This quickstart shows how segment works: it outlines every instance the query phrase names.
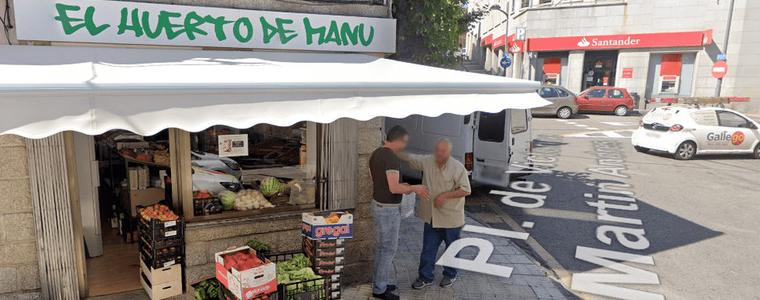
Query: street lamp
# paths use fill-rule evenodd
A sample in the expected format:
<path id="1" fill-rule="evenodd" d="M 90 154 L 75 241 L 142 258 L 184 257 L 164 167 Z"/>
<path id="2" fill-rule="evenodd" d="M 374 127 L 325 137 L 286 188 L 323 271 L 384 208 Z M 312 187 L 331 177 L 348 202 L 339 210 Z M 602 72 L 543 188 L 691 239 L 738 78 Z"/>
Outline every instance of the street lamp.
<path id="1" fill-rule="evenodd" d="M 508 47 L 509 23 L 509 15 L 506 11 L 501 9 L 500 5 L 496 4 L 495 4 L 490 7 L 489 11 L 497 11 L 502 13 L 505 17 L 505 32 L 504 39 L 505 37 L 504 53 L 505 58 L 508 54 L 508 50 L 509 46 Z M 506 67 L 505 69 L 505 77 L 507 76 Z"/>

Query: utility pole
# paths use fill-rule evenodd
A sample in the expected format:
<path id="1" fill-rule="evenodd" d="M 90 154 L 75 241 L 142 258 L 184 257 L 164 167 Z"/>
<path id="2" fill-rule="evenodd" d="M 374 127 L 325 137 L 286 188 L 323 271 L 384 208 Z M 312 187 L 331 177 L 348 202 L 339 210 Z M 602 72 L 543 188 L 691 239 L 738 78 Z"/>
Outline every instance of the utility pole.
<path id="1" fill-rule="evenodd" d="M 506 11 L 501 9 L 501 7 L 497 4 L 495 4 L 490 7 L 491 12 L 492 11 L 498 11 L 502 13 L 505 17 L 505 29 L 504 36 L 505 40 L 504 51 L 504 55 L 506 58 L 509 54 L 508 51 L 509 45 L 508 47 L 509 26 L 509 15 Z M 505 77 L 507 76 L 506 67 L 505 69 Z"/>
<path id="2" fill-rule="evenodd" d="M 723 47 L 724 47 L 723 52 L 724 55 L 727 55 L 728 46 L 732 24 L 732 19 L 733 17 L 735 0 L 730 0 L 728 16 L 727 20 L 725 33 Z M 716 85 L 715 92 L 715 97 L 720 97 L 721 95 L 722 86 L 723 78 L 719 78 Z"/>

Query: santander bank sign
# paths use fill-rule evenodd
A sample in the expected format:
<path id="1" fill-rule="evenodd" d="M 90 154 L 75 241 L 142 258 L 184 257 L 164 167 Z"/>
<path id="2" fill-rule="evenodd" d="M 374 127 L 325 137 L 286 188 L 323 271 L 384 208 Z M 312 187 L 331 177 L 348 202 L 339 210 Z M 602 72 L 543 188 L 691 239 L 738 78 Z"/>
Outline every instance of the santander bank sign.
<path id="1" fill-rule="evenodd" d="M 673 32 L 611 35 L 551 37 L 530 38 L 528 44 L 528 51 L 548 51 L 581 50 L 621 49 L 636 48 L 657 48 L 680 47 L 700 47 L 705 45 L 705 41 L 706 31 L 697 31 L 695 32 Z"/>
<path id="2" fill-rule="evenodd" d="M 641 43 L 641 39 L 636 38 L 632 38 L 630 35 L 625 38 L 617 39 L 608 39 L 592 38 L 590 42 L 585 36 L 577 43 L 578 47 L 584 48 L 591 47 L 599 47 L 616 46 L 625 47 L 637 45 Z"/>

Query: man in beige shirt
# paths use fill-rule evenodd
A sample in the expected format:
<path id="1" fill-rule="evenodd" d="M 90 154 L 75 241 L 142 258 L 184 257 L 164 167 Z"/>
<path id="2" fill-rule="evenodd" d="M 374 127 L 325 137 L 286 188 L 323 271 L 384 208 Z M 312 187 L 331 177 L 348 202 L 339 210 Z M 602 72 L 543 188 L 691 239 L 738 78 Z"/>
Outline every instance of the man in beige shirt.
<path id="1" fill-rule="evenodd" d="M 451 158 L 452 145 L 449 140 L 441 139 L 436 144 L 433 155 L 408 155 L 408 161 L 411 167 L 423 172 L 423 184 L 429 190 L 429 198 L 421 198 L 417 213 L 424 222 L 423 247 L 420 257 L 419 276 L 412 287 L 416 289 L 421 289 L 432 284 L 434 278 L 433 271 L 439 246 L 443 242 L 447 247 L 460 237 L 461 230 L 465 223 L 465 215 L 464 211 L 465 199 L 471 192 L 467 169 L 458 161 Z M 457 270 L 449 267 L 444 267 L 443 273 L 444 277 L 440 282 L 440 286 L 445 287 L 451 286 L 457 278 Z"/>

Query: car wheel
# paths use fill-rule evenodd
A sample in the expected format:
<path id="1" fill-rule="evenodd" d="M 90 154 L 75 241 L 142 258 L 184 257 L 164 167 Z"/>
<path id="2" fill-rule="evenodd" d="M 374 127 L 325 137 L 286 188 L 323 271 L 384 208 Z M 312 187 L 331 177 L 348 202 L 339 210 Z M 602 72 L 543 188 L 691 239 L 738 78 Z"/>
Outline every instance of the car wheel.
<path id="1" fill-rule="evenodd" d="M 760 143 L 757 143 L 759 144 L 755 147 L 754 156 L 755 159 L 760 159 Z"/>
<path id="2" fill-rule="evenodd" d="M 697 148 L 695 143 L 690 141 L 685 141 L 678 146 L 674 154 L 674 158 L 678 160 L 689 160 L 693 158 L 695 156 Z"/>
<path id="3" fill-rule="evenodd" d="M 649 151 L 649 148 L 638 146 L 634 146 L 634 149 L 638 152 L 645 153 Z"/>
<path id="4" fill-rule="evenodd" d="M 626 116 L 628 113 L 628 108 L 625 106 L 621 106 L 623 105 L 616 107 L 614 111 L 614 114 L 618 116 Z"/>
<path id="5" fill-rule="evenodd" d="M 568 107 L 561 107 L 557 112 L 557 117 L 561 119 L 569 119 L 572 115 L 572 109 Z"/>

